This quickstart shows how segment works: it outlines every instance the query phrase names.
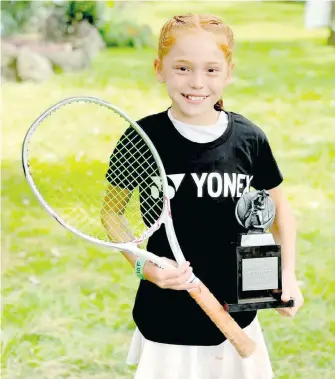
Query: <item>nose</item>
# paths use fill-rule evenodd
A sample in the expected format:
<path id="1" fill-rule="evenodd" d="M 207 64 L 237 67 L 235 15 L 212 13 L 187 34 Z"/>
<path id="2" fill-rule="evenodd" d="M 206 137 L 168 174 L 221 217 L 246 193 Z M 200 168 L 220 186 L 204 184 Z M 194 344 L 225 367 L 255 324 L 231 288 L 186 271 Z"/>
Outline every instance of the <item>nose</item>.
<path id="1" fill-rule="evenodd" d="M 192 88 L 196 89 L 200 89 L 204 87 L 204 79 L 202 73 L 197 72 L 193 72 L 192 76 L 191 76 L 189 84 Z"/>

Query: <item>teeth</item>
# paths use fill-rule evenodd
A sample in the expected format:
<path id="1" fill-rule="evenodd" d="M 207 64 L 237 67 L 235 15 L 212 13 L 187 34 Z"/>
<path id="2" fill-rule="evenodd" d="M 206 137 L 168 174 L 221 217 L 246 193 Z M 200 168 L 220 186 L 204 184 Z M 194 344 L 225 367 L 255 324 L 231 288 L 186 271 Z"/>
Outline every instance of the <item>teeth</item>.
<path id="1" fill-rule="evenodd" d="M 198 97 L 185 95 L 187 96 L 185 97 L 193 101 L 200 101 L 205 99 L 207 97 Z"/>

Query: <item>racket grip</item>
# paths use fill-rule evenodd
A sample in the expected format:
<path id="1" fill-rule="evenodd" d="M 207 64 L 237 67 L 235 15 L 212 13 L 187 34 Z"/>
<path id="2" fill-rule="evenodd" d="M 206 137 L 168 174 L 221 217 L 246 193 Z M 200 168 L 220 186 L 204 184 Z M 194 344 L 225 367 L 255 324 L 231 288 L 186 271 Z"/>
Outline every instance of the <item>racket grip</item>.
<path id="1" fill-rule="evenodd" d="M 200 280 L 199 286 L 196 288 L 189 291 L 190 296 L 194 299 L 220 330 L 232 344 L 242 358 L 247 358 L 255 351 L 256 347 L 255 343 L 235 321 L 223 307 L 205 285 Z"/>
<path id="2" fill-rule="evenodd" d="M 188 291 L 191 296 L 232 344 L 242 358 L 247 358 L 255 351 L 256 347 L 255 343 L 235 321 L 223 307 L 205 285 L 200 280 L 198 287 Z M 162 268 L 176 268 L 163 260 L 162 258 L 144 250 L 131 246 L 128 250 L 130 252 L 157 264 Z M 192 282 L 194 278 L 198 280 L 193 274 L 189 281 Z"/>

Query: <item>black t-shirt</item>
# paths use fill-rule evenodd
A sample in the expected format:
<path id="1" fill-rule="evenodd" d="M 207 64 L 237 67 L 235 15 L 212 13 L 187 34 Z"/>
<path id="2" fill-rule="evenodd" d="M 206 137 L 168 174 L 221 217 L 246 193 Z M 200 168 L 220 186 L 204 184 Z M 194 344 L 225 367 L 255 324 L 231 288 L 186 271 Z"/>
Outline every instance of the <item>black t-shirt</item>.
<path id="1" fill-rule="evenodd" d="M 205 143 L 196 143 L 185 138 L 176 130 L 165 111 L 160 113 L 148 116 L 138 121 L 157 149 L 165 168 L 169 184 L 173 189 L 174 195 L 171 201 L 171 209 L 176 235 L 186 260 L 190 261 L 195 274 L 210 290 L 221 303 L 228 302 L 232 299 L 234 285 L 237 281 L 236 268 L 236 241 L 239 233 L 246 232 L 238 223 L 235 217 L 235 206 L 244 191 L 249 191 L 251 187 L 258 189 L 270 189 L 279 185 L 283 179 L 272 152 L 266 136 L 262 130 L 246 118 L 236 113 L 226 111 L 228 118 L 228 125 L 222 136 L 211 142 Z M 155 342 L 184 345 L 217 345 L 226 340 L 224 336 L 186 291 L 163 289 L 148 281 L 142 280 L 137 293 L 133 310 L 134 321 L 145 338 Z M 147 250 L 159 256 L 174 258 L 163 226 L 149 238 Z M 256 311 L 233 312 L 231 315 L 242 328 L 248 326 L 256 316 Z"/>

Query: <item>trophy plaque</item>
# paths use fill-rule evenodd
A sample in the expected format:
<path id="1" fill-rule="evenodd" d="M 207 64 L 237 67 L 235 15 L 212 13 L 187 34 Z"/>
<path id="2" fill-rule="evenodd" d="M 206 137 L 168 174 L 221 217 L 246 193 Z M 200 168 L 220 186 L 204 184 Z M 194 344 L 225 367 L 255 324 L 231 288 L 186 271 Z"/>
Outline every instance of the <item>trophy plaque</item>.
<path id="1" fill-rule="evenodd" d="M 275 205 L 268 192 L 264 190 L 258 191 L 259 190 L 246 193 L 240 198 L 236 205 L 235 214 L 238 222 L 246 229 L 246 233 L 240 234 L 236 245 L 236 289 L 234 288 L 232 296 L 224 307 L 230 312 L 244 311 L 271 308 L 277 308 L 290 307 L 294 306 L 294 300 L 292 299 L 287 302 L 281 301 L 282 280 L 281 247 L 275 243 L 272 234 L 265 231 L 270 227 L 274 220 L 275 216 Z"/>

